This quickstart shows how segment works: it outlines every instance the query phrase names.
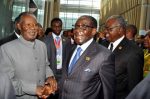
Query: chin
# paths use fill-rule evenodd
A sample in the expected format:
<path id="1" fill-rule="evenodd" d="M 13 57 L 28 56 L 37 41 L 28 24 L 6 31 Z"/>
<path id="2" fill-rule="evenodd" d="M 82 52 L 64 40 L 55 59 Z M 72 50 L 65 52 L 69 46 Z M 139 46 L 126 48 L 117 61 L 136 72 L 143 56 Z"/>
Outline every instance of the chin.
<path id="1" fill-rule="evenodd" d="M 76 43 L 76 44 L 81 45 L 85 42 L 81 42 L 79 41 L 77 42 Z"/>

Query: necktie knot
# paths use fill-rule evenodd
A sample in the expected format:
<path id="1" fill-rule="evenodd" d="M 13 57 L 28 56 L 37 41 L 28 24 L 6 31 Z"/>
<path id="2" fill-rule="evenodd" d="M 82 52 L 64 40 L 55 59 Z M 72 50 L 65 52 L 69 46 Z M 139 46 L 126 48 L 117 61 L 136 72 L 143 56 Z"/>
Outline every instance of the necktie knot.
<path id="1" fill-rule="evenodd" d="M 80 54 L 82 50 L 81 47 L 78 47 L 77 49 L 77 53 L 79 53 Z"/>
<path id="2" fill-rule="evenodd" d="M 55 38 L 57 43 L 60 41 L 60 37 L 58 36 Z"/>

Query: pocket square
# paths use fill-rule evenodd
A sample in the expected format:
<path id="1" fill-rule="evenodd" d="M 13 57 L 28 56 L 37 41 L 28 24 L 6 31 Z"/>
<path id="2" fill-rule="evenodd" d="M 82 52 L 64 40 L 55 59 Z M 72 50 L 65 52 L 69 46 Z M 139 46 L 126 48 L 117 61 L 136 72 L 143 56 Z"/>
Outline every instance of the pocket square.
<path id="1" fill-rule="evenodd" d="M 90 72 L 91 72 L 91 69 L 88 68 L 83 71 Z"/>

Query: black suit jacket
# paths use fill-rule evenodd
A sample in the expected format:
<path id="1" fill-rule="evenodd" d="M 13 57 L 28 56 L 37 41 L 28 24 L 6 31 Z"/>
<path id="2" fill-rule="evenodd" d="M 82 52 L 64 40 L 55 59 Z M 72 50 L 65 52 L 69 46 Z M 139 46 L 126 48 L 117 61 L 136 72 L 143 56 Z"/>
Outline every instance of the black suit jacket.
<path id="1" fill-rule="evenodd" d="M 150 99 L 150 74 L 148 74 L 146 78 L 143 78 L 145 79 L 141 81 L 131 92 L 126 98 L 127 99 Z"/>
<path id="2" fill-rule="evenodd" d="M 114 99 L 115 87 L 115 71 L 114 60 L 115 58 L 113 54 L 106 48 L 93 41 L 84 52 L 80 57 L 79 59 L 72 70 L 72 71 L 69 75 L 68 72 L 68 67 L 70 59 L 75 48 L 74 47 L 70 48 L 67 54 L 66 59 L 63 65 L 63 73 L 61 82 L 60 95 L 60 99 Z"/>
<path id="3" fill-rule="evenodd" d="M 62 74 L 62 70 L 61 69 L 59 70 L 55 67 L 57 67 L 56 52 L 56 48 L 54 43 L 54 39 L 52 35 L 53 34 L 46 36 L 46 38 L 42 41 L 44 41 L 47 47 L 48 57 L 49 63 L 50 61 L 50 66 L 58 82 L 60 79 Z M 62 54 L 63 52 L 62 57 L 63 58 L 62 61 L 65 57 L 64 56 L 65 50 L 67 47 L 68 49 L 70 45 L 71 47 L 71 43 L 70 39 L 67 38 L 63 36 L 61 36 L 62 38 Z"/>
<path id="4" fill-rule="evenodd" d="M 12 34 L 0 40 L 0 46 L 3 44 L 16 39 L 18 38 L 15 33 Z"/>
<path id="5" fill-rule="evenodd" d="M 113 52 L 115 55 L 115 67 L 117 83 L 116 98 L 117 99 L 124 99 L 133 88 L 142 80 L 143 76 L 143 71 L 144 59 L 144 55 L 142 49 L 140 48 L 134 43 L 130 41 L 125 38 L 120 42 L 120 43 L 115 49 Z"/>

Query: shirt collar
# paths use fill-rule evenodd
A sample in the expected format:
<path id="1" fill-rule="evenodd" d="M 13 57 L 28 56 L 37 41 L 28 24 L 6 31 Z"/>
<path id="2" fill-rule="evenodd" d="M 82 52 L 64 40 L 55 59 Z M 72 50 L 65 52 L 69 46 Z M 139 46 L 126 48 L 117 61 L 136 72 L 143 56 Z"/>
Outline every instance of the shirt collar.
<path id="1" fill-rule="evenodd" d="M 20 36 L 16 31 L 15 31 L 14 32 L 18 39 Z"/>
<path id="2" fill-rule="evenodd" d="M 60 35 L 56 35 L 53 31 L 52 34 L 53 38 L 60 37 L 61 38 L 62 33 L 63 35 L 63 31 L 61 31 Z"/>
<path id="3" fill-rule="evenodd" d="M 92 43 L 93 39 L 92 37 L 90 40 L 89 40 L 85 43 L 81 45 L 77 45 L 77 48 L 80 47 L 82 48 L 82 52 L 81 52 L 82 54 L 91 43 Z"/>
<path id="4" fill-rule="evenodd" d="M 124 38 L 125 36 L 123 34 L 123 36 L 114 42 L 110 42 L 113 43 L 113 51 L 115 49 Z"/>
<path id="5" fill-rule="evenodd" d="M 31 48 L 35 48 L 36 40 L 32 42 L 30 41 L 25 40 L 20 34 L 19 40 L 20 39 L 22 43 Z"/>

